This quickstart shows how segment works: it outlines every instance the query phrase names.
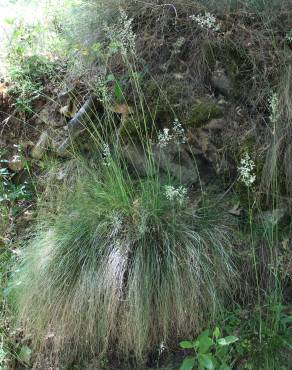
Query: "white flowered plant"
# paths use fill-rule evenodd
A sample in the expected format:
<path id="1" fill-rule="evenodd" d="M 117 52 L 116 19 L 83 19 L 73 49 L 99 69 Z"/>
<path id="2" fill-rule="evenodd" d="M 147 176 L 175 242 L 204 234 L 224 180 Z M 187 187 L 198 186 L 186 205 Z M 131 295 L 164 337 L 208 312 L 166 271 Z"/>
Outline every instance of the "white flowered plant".
<path id="1" fill-rule="evenodd" d="M 167 350 L 167 347 L 165 343 L 163 342 L 162 341 L 159 347 L 159 354 L 161 354 Z"/>
<path id="2" fill-rule="evenodd" d="M 270 115 L 270 121 L 274 124 L 278 122 L 280 118 L 280 112 L 279 105 L 280 107 L 278 95 L 275 92 L 271 97 L 269 101 Z"/>
<path id="3" fill-rule="evenodd" d="M 96 91 L 101 102 L 105 103 L 109 100 L 110 96 L 109 91 L 104 78 L 100 76 L 99 75 L 96 79 Z"/>
<path id="4" fill-rule="evenodd" d="M 110 162 L 111 156 L 109 145 L 106 143 L 105 142 L 102 146 L 102 154 L 103 162 L 102 162 L 104 166 L 110 166 Z"/>
<path id="5" fill-rule="evenodd" d="M 121 213 L 117 211 L 113 211 L 111 214 L 111 218 L 113 227 L 113 231 L 116 232 L 117 232 L 122 228 L 123 224 L 123 217 Z"/>
<path id="6" fill-rule="evenodd" d="M 208 12 L 207 12 L 203 15 L 204 14 L 195 15 L 191 15 L 190 18 L 203 28 L 217 32 L 220 30 L 220 27 L 218 22 L 215 16 Z"/>
<path id="7" fill-rule="evenodd" d="M 3 341 L 3 337 L 1 337 L 0 348 L 0 365 L 2 369 L 2 365 L 5 366 L 5 362 L 7 354 L 6 350 L 5 350 Z"/>
<path id="8" fill-rule="evenodd" d="M 185 131 L 181 124 L 177 118 L 176 117 L 173 123 L 173 134 L 175 138 L 178 143 L 186 143 L 187 141 L 187 139 L 185 135 Z"/>
<path id="9" fill-rule="evenodd" d="M 164 185 L 165 195 L 168 200 L 174 202 L 172 201 L 178 202 L 181 206 L 183 203 L 187 198 L 187 190 L 185 187 L 181 186 L 177 188 L 171 185 Z"/>
<path id="10" fill-rule="evenodd" d="M 179 37 L 175 42 L 173 45 L 173 53 L 175 54 L 179 54 L 183 45 L 185 42 L 185 38 L 183 37 Z"/>
<path id="11" fill-rule="evenodd" d="M 177 118 L 175 118 L 171 129 L 167 128 L 164 128 L 163 131 L 158 134 L 158 145 L 162 148 L 166 147 L 170 142 L 174 142 L 178 144 L 182 144 L 187 142 L 187 137 L 186 139 L 185 131 L 181 124 Z"/>
<path id="12" fill-rule="evenodd" d="M 239 168 L 238 169 L 240 176 L 241 181 L 248 187 L 249 187 L 255 183 L 256 177 L 255 172 L 254 174 L 255 165 L 254 161 L 251 159 L 248 153 L 246 153 L 244 157 L 241 159 Z"/>
<path id="13" fill-rule="evenodd" d="M 290 43 L 292 43 L 292 28 L 286 35 L 286 40 Z"/>
<path id="14" fill-rule="evenodd" d="M 158 143 L 161 148 L 163 148 L 165 147 L 172 141 L 173 137 L 170 133 L 170 129 L 168 128 L 164 128 L 163 131 L 158 134 Z"/>
<path id="15" fill-rule="evenodd" d="M 132 25 L 133 19 L 128 17 L 125 11 L 120 7 L 120 17 L 117 24 L 113 25 L 104 24 L 104 30 L 107 34 L 108 37 L 111 41 L 109 48 L 112 52 L 121 51 L 122 55 L 126 55 L 129 53 L 135 54 L 135 44 L 136 36 L 132 29 Z"/>

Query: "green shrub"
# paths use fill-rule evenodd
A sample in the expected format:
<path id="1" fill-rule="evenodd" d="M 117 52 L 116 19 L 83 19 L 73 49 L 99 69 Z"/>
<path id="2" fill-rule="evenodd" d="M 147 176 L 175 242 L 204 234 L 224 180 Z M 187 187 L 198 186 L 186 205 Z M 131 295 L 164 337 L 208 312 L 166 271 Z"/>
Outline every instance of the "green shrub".
<path id="1" fill-rule="evenodd" d="M 18 111 L 31 113 L 33 101 L 43 96 L 44 94 L 44 86 L 47 79 L 55 73 L 56 69 L 56 65 L 51 61 L 44 57 L 36 55 L 26 57 L 18 60 L 17 64 L 12 64 L 10 67 L 9 74 L 13 84 L 9 90 L 9 94 L 16 97 L 16 101 L 15 104 Z"/>
<path id="2" fill-rule="evenodd" d="M 195 351 L 195 356 L 189 356 L 185 358 L 179 370 L 191 370 L 199 366 L 199 369 L 208 369 L 231 370 L 230 364 L 232 360 L 229 347 L 232 344 L 238 341 L 238 337 L 231 335 L 222 338 L 220 329 L 216 327 L 212 334 L 208 329 L 204 331 L 194 340 L 181 341 L 180 346 L 184 349 L 190 349 Z"/>
<path id="3" fill-rule="evenodd" d="M 159 346 L 162 341 L 170 343 L 182 335 L 187 336 L 205 326 L 219 310 L 230 289 L 235 276 L 230 256 L 231 248 L 228 229 L 220 212 L 204 204 L 195 208 L 186 194 L 186 189 L 169 182 L 163 183 L 155 176 L 133 181 L 121 163 L 109 157 L 99 171 L 88 167 L 83 163 L 77 172 L 75 185 L 68 189 L 61 204 L 62 210 L 58 215 L 46 215 L 46 221 L 40 222 L 35 238 L 26 250 L 22 264 L 15 277 L 16 291 L 19 313 L 27 330 L 32 336 L 35 348 L 49 347 L 64 357 L 85 356 L 91 352 L 121 351 L 125 357 L 132 355 L 138 360 L 143 359 L 146 354 Z"/>
<path id="4" fill-rule="evenodd" d="M 11 82 L 8 93 L 15 98 L 15 105 L 18 111 L 28 113 L 32 113 L 33 109 L 33 102 L 44 95 L 44 87 L 50 78 L 56 77 L 56 73 L 61 71 L 60 67 L 61 63 L 56 56 L 55 52 L 50 45 L 53 39 L 58 39 L 57 35 L 51 31 L 39 20 L 34 24 L 27 23 L 25 19 L 15 18 L 10 21 L 12 28 L 11 34 L 7 48 L 7 74 Z"/>

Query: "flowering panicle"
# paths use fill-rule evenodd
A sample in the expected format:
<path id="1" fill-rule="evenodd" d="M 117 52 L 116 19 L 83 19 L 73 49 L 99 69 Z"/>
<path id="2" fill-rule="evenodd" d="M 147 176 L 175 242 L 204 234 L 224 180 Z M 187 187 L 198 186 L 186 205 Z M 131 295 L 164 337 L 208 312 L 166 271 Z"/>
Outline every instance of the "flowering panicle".
<path id="1" fill-rule="evenodd" d="M 177 143 L 178 144 L 186 143 L 187 139 L 185 135 L 185 131 L 181 124 L 178 120 L 176 117 L 173 123 L 172 129 L 166 128 L 162 129 L 164 130 L 158 134 L 158 143 L 161 148 L 162 148 L 166 147 L 169 143 L 173 141 Z"/>
<path id="2" fill-rule="evenodd" d="M 183 37 L 179 37 L 173 45 L 173 54 L 179 54 L 183 45 L 185 42 L 185 38 Z"/>
<path id="3" fill-rule="evenodd" d="M 196 15 L 191 15 L 190 18 L 202 27 L 202 28 L 217 32 L 220 30 L 220 27 L 215 16 L 208 12 L 206 12 L 203 16 L 202 14 Z"/>
<path id="4" fill-rule="evenodd" d="M 255 182 L 256 178 L 256 176 L 254 172 L 255 164 L 253 160 L 250 157 L 248 153 L 247 152 L 243 158 L 242 158 L 240 162 L 240 167 L 239 165 L 238 169 L 241 179 L 241 181 L 248 187 L 249 187 Z"/>
<path id="5" fill-rule="evenodd" d="M 121 213 L 115 210 L 111 214 L 111 219 L 113 227 L 113 231 L 116 232 L 117 232 L 122 229 L 123 223 L 123 217 Z"/>
<path id="6" fill-rule="evenodd" d="M 180 122 L 179 122 L 177 118 L 176 117 L 173 123 L 173 133 L 174 137 L 178 140 L 178 142 L 182 143 L 186 143 L 187 141 L 187 139 L 185 135 L 185 131 Z"/>
<path id="7" fill-rule="evenodd" d="M 171 185 L 167 185 L 164 187 L 165 191 L 165 195 L 167 199 L 171 201 L 177 201 L 181 206 L 186 199 L 187 191 L 187 190 L 185 187 L 181 186 L 177 188 L 176 188 Z"/>
<path id="8" fill-rule="evenodd" d="M 135 53 L 135 46 L 136 36 L 133 31 L 132 26 L 133 19 L 128 17 L 125 11 L 120 7 L 120 18 L 117 25 L 111 26 L 107 24 L 104 25 L 104 29 L 108 36 L 111 41 L 110 48 L 114 51 L 120 50 L 123 55 L 127 55 L 129 52 L 133 54 Z"/>
<path id="9" fill-rule="evenodd" d="M 269 101 L 270 115 L 270 121 L 274 124 L 278 122 L 280 118 L 279 99 L 277 94 L 275 92 L 271 97 Z"/>
<path id="10" fill-rule="evenodd" d="M 108 101 L 110 97 L 108 87 L 107 87 L 105 79 L 100 76 L 99 75 L 96 79 L 95 86 L 96 84 L 96 91 L 100 100 L 100 101 L 104 103 Z"/>
<path id="11" fill-rule="evenodd" d="M 158 138 L 159 146 L 162 148 L 166 147 L 168 143 L 172 141 L 173 137 L 172 136 L 169 132 L 170 132 L 170 129 L 166 128 L 164 128 L 163 131 L 158 134 Z"/>
<path id="12" fill-rule="evenodd" d="M 109 145 L 106 143 L 105 142 L 102 146 L 102 154 L 103 162 L 102 162 L 104 166 L 110 166 L 110 162 L 111 156 Z"/>
<path id="13" fill-rule="evenodd" d="M 290 43 L 292 43 L 292 28 L 286 35 L 286 40 Z"/>

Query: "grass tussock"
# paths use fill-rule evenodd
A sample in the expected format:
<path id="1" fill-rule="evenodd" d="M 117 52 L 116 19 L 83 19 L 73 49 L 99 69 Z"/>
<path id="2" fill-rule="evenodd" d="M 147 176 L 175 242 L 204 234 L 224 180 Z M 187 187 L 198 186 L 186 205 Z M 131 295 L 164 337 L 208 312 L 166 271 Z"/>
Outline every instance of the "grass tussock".
<path id="1" fill-rule="evenodd" d="M 276 192 L 284 188 L 285 192 L 291 194 L 292 184 L 291 150 L 292 126 L 292 70 L 290 65 L 285 70 L 277 90 L 272 97 L 270 101 L 270 136 L 270 143 L 266 158 L 265 164 L 263 170 L 263 175 L 262 182 L 266 191 L 271 193 L 272 191 Z"/>
<path id="2" fill-rule="evenodd" d="M 105 166 L 98 176 L 95 171 L 86 169 L 87 174 L 76 180 L 75 185 L 65 198 L 63 211 L 40 224 L 35 238 L 27 249 L 21 266 L 15 277 L 16 287 L 16 297 L 21 317 L 37 348 L 46 348 L 72 360 L 73 354 L 104 353 L 110 350 L 115 350 L 139 360 L 163 342 L 171 344 L 175 338 L 187 336 L 202 329 L 217 313 L 230 291 L 235 275 L 231 259 L 232 249 L 229 230 L 217 211 L 203 204 L 195 209 L 190 198 L 168 199 L 163 184 L 156 178 L 133 182 L 113 161 L 110 166 Z"/>
<path id="3" fill-rule="evenodd" d="M 289 323 L 284 290 L 291 276 L 288 250 L 291 232 L 291 209 L 282 202 L 291 203 L 292 168 L 291 53 L 289 2 L 267 1 L 198 1 L 176 0 L 170 4 L 162 1 L 86 1 L 72 4 L 54 19 L 56 36 L 63 40 L 66 69 L 55 77 L 67 89 L 68 100 L 53 103 L 71 116 L 69 106 L 81 107 L 87 99 L 95 101 L 77 131 L 66 137 L 66 154 L 74 156 L 59 168 L 59 161 L 41 165 L 55 168 L 42 179 L 43 194 L 38 205 L 39 218 L 34 235 L 22 255 L 13 278 L 12 293 L 25 339 L 36 357 L 49 354 L 55 361 L 66 364 L 103 356 L 134 360 L 140 366 L 158 347 L 174 348 L 181 339 L 193 338 L 202 330 L 217 324 L 221 309 L 244 305 L 237 318 L 223 321 L 222 331 L 239 337 L 233 367 L 271 369 L 278 360 L 274 354 L 284 347 Z M 34 97 L 43 94 L 41 75 L 53 76 L 57 69 L 43 59 L 36 65 L 26 51 L 21 59 L 29 67 L 14 76 L 24 89 L 21 108 L 33 105 Z M 213 171 L 219 152 L 226 165 L 226 171 Z M 206 199 L 209 191 L 222 194 L 219 201 Z M 262 205 L 263 192 L 273 203 Z M 198 176 L 183 179 L 184 170 Z M 35 74 L 31 84 L 22 84 Z M 232 242 L 232 234 L 236 235 L 236 249 Z M 254 356 L 254 367 L 246 360 Z M 33 99 L 26 102 L 26 95 L 32 95 Z M 223 212 L 217 203 L 225 203 Z M 238 222 L 230 225 L 231 217 Z M 250 311 L 252 321 L 244 311 Z"/>

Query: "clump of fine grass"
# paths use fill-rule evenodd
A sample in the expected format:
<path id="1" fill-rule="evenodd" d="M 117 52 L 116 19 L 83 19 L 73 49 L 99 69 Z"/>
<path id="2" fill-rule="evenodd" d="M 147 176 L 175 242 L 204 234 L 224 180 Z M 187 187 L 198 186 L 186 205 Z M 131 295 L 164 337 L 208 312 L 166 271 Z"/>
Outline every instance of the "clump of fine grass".
<path id="1" fill-rule="evenodd" d="M 231 245 L 228 228 L 217 211 L 208 207 L 204 201 L 201 206 L 194 207 L 190 196 L 183 187 L 171 184 L 169 179 L 164 183 L 156 176 L 132 181 L 128 172 L 119 161 L 110 158 L 98 171 L 81 162 L 83 176 L 75 178 L 75 184 L 64 196 L 62 202 L 63 210 L 56 215 L 46 215 L 46 221 L 41 221 L 34 238 L 25 251 L 22 264 L 15 277 L 16 285 L 16 299 L 21 320 L 33 339 L 33 346 L 38 349 L 49 348 L 63 358 L 97 353 L 101 354 L 113 350 L 126 356 L 132 356 L 139 361 L 163 342 L 170 344 L 179 337 L 185 337 L 198 331 L 212 319 L 228 295 L 234 275 L 231 258 Z"/>
<path id="2" fill-rule="evenodd" d="M 266 191 L 271 193 L 275 198 L 275 194 L 284 189 L 286 193 L 290 194 L 292 186 L 291 146 L 292 128 L 292 119 L 291 98 L 292 100 L 291 85 L 292 71 L 290 67 L 283 70 L 283 76 L 277 89 L 271 96 L 269 104 L 269 118 L 270 144 L 267 153 L 262 176 L 262 184 Z"/>

